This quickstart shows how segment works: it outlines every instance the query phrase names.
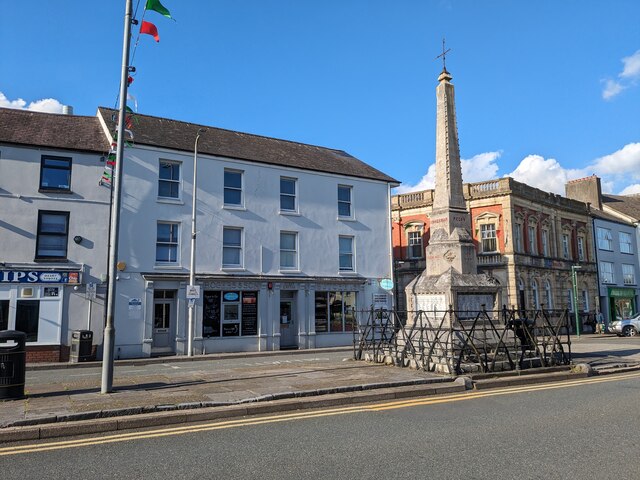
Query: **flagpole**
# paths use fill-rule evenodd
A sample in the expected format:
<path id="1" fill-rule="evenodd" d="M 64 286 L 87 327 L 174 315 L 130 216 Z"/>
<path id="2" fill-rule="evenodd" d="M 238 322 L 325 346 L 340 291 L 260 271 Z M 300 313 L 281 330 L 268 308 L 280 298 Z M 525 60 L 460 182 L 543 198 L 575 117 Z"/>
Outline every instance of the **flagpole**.
<path id="1" fill-rule="evenodd" d="M 119 218 L 121 194 L 121 186 L 123 167 L 124 133 L 129 67 L 129 56 L 132 16 L 132 0 L 126 0 L 126 8 L 124 22 L 124 29 L 121 76 L 119 100 L 119 109 L 117 131 L 117 143 L 116 162 L 112 182 L 112 190 L 111 219 L 109 235 L 108 280 L 108 295 L 106 319 L 104 331 L 103 348 L 101 393 L 111 393 L 113 385 L 114 361 L 115 331 L 114 310 L 116 305 L 116 267 L 118 251 Z"/>

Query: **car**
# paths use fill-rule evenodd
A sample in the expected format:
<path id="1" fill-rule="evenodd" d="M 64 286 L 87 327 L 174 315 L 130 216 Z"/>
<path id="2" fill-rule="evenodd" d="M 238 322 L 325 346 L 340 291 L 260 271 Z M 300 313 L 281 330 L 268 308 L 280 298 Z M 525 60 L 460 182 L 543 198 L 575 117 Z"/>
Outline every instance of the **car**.
<path id="1" fill-rule="evenodd" d="M 628 336 L 628 337 L 640 335 L 640 313 L 628 318 L 624 319 L 618 318 L 609 325 L 609 331 L 616 334 L 620 336 Z"/>

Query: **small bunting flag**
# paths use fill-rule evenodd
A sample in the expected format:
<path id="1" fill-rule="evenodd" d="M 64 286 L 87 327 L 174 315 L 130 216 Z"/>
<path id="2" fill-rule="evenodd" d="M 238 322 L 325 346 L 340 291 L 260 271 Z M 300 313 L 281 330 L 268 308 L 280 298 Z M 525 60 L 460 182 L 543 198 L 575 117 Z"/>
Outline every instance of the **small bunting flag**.
<path id="1" fill-rule="evenodd" d="M 151 22 L 143 21 L 140 28 L 140 34 L 147 34 L 153 36 L 156 42 L 159 42 L 160 40 L 159 34 L 156 26 L 152 23 Z"/>

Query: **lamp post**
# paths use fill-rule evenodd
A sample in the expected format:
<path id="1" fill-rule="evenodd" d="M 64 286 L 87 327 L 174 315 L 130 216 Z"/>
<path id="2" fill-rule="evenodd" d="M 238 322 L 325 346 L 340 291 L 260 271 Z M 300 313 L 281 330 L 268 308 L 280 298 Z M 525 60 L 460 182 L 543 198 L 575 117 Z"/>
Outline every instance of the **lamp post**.
<path id="1" fill-rule="evenodd" d="M 578 306 L 578 297 L 577 280 L 577 276 L 576 271 L 581 269 L 581 266 L 577 265 L 571 266 L 572 283 L 573 295 L 574 309 L 576 332 L 577 336 L 580 337 L 579 321 Z"/>
<path id="2" fill-rule="evenodd" d="M 196 243 L 196 211 L 197 189 L 197 157 L 198 142 L 201 135 L 207 130 L 202 128 L 198 130 L 195 141 L 194 150 L 193 173 L 192 207 L 191 226 L 191 244 L 190 269 L 189 290 L 193 292 L 195 285 L 195 265 Z M 187 354 L 189 357 L 193 356 L 193 343 L 195 298 L 189 298 L 188 311 L 188 325 Z"/>

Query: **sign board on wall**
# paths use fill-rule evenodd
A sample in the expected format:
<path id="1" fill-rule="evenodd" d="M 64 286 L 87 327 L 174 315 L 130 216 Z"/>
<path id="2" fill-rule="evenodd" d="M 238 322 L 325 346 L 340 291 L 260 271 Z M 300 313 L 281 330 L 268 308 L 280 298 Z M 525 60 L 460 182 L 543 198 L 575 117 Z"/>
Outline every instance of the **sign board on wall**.
<path id="1" fill-rule="evenodd" d="M 80 283 L 80 272 L 56 271 L 22 270 L 2 270 L 0 273 L 0 283 L 51 283 L 72 284 L 76 284 Z"/>

